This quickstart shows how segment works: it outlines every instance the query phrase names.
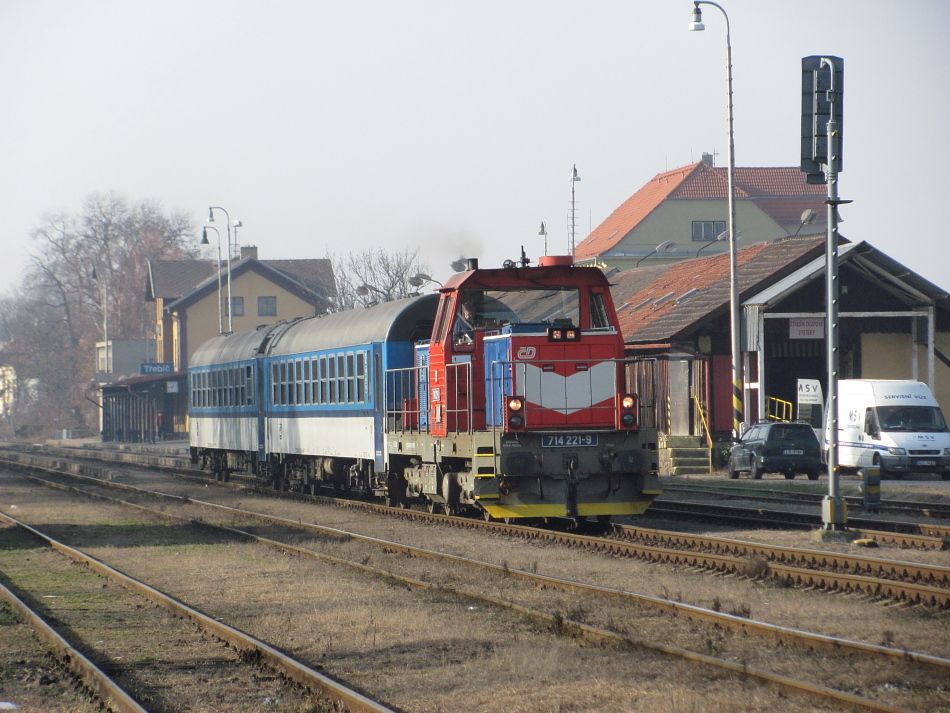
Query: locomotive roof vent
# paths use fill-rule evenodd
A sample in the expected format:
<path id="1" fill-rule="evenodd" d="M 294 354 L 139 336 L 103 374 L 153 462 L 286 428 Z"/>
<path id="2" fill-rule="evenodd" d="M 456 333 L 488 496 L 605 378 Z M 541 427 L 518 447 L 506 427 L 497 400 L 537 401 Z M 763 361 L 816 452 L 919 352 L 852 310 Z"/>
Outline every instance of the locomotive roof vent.
<path id="1" fill-rule="evenodd" d="M 573 257 L 569 255 L 547 255 L 539 257 L 539 266 L 544 267 L 565 266 L 569 266 L 573 265 Z"/>

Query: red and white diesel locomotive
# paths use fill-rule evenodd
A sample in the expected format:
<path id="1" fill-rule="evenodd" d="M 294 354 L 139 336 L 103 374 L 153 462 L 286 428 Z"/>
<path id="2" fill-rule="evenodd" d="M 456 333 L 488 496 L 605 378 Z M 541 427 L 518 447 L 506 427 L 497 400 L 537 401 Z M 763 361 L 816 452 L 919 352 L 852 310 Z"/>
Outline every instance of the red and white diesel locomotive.
<path id="1" fill-rule="evenodd" d="M 569 257 L 546 256 L 534 267 L 524 257 L 499 269 L 479 269 L 475 260 L 433 294 L 216 337 L 197 349 L 190 367 L 190 434 L 193 458 L 206 458 L 220 475 L 242 468 L 269 479 L 277 486 L 315 491 L 321 484 L 383 495 L 393 504 L 424 500 L 433 509 L 478 511 L 491 518 L 599 517 L 643 513 L 657 494 L 655 430 L 640 428 L 638 397 L 627 385 L 622 340 L 607 280 L 599 268 L 574 266 Z"/>

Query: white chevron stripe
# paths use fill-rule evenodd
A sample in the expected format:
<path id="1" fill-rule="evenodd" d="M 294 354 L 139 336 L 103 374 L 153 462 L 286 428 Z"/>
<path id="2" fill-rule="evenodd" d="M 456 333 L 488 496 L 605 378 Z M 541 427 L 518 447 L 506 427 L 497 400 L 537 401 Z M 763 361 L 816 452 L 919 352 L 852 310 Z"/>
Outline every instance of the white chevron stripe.
<path id="1" fill-rule="evenodd" d="M 528 403 L 569 415 L 600 403 L 613 397 L 616 392 L 615 380 L 617 366 L 612 362 L 601 362 L 590 366 L 587 371 L 580 371 L 566 377 L 553 372 L 546 372 L 534 364 L 523 363 L 524 370 L 516 368 L 517 379 L 524 382 L 518 385 Z"/>

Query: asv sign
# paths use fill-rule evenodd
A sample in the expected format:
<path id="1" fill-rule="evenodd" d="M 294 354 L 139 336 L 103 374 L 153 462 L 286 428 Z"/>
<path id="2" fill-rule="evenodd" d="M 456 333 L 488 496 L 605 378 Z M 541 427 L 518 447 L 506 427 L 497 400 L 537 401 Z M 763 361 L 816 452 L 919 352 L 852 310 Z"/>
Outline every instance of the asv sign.
<path id="1" fill-rule="evenodd" d="M 530 360 L 535 358 L 537 351 L 536 347 L 532 346 L 522 346 L 517 350 L 516 357 L 519 360 Z"/>
<path id="2" fill-rule="evenodd" d="M 823 401 L 822 396 L 822 388 L 819 380 L 811 379 L 798 379 L 798 405 L 822 405 Z"/>

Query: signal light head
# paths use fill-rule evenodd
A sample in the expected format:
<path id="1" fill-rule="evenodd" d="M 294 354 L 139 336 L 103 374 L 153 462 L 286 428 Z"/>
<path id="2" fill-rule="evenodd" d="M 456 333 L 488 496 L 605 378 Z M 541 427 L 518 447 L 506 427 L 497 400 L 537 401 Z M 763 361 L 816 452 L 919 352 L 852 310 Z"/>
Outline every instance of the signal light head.
<path id="1" fill-rule="evenodd" d="M 523 407 L 523 399 L 516 397 L 514 397 L 508 400 L 508 407 L 509 411 L 515 412 L 520 411 Z"/>
<path id="2" fill-rule="evenodd" d="M 624 395 L 621 401 L 621 407 L 624 409 L 632 409 L 635 404 L 635 398 L 631 395 Z"/>

